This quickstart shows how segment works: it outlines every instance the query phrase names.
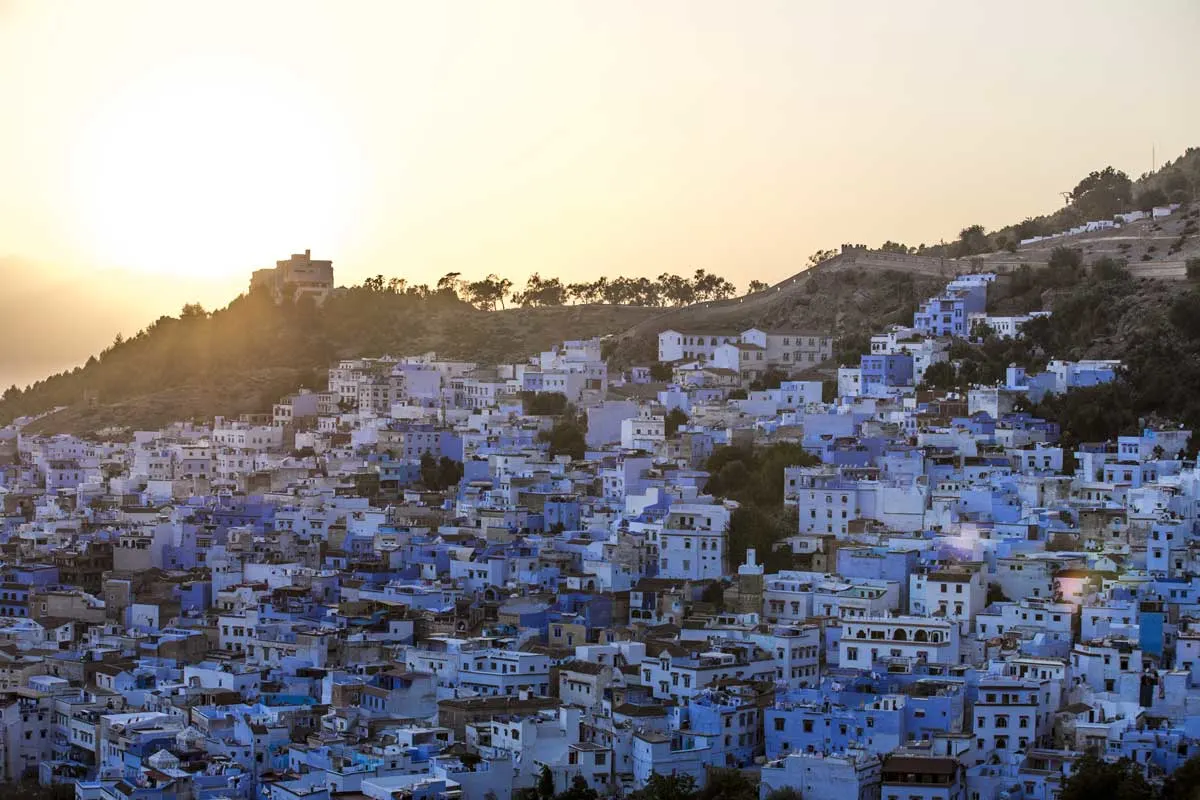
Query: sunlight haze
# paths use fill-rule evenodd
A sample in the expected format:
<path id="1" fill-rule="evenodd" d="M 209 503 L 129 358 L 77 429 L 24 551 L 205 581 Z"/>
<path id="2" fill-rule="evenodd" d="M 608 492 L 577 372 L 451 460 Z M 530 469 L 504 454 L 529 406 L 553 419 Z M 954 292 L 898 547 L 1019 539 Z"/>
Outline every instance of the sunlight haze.
<path id="1" fill-rule="evenodd" d="M 495 271 L 519 284 L 533 271 L 570 280 L 708 269 L 744 287 L 751 278 L 774 282 L 801 270 L 810 252 L 848 242 L 934 243 L 975 222 L 991 228 L 1054 209 L 1083 174 L 1110 164 L 1135 176 L 1197 143 L 1200 5 L 1190 1 L 1153 3 L 771 2 L 72 2 L 0 0 L 0 271 L 7 285 L 0 301 L 0 381 L 25 383 L 81 362 L 121 331 L 127 335 L 192 301 L 220 307 L 246 288 L 251 271 L 300 251 L 333 260 L 339 285 L 379 273 L 431 284 L 451 270 L 473 278 Z"/>

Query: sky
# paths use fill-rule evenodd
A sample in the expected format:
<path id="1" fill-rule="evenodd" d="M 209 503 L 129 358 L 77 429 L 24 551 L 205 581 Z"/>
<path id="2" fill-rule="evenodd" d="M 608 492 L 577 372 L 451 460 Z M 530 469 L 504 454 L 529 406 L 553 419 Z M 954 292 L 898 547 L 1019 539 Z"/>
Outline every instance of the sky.
<path id="1" fill-rule="evenodd" d="M 1200 142 L 1200 107 L 1194 101 L 1200 66 L 1200 2 L 1165 0 L 1148 5 L 1102 0 L 987 3 L 952 0 L 813 2 L 628 0 L 471 2 L 203 0 L 0 0 L 0 383 L 25 383 L 80 363 L 122 331 L 126 336 L 189 301 L 220 308 L 246 288 L 250 272 L 305 249 L 333 261 L 339 285 L 379 273 L 431 284 L 448 271 L 474 277 L 496 272 L 520 284 L 532 271 L 573 280 L 707 269 L 744 286 L 751 279 L 779 281 L 802 268 L 811 252 L 845 242 L 933 244 L 976 222 L 992 229 L 1052 209 L 1086 172 L 1111 164 L 1134 176 Z"/>

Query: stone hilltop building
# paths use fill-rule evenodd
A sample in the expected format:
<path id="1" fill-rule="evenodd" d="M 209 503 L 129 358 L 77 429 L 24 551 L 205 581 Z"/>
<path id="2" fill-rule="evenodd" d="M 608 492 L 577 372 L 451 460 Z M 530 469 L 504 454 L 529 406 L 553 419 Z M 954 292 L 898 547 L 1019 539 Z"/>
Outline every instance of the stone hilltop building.
<path id="1" fill-rule="evenodd" d="M 289 259 L 277 261 L 275 267 L 257 270 L 252 273 L 249 289 L 265 288 L 271 291 L 276 304 L 282 303 L 284 299 L 290 297 L 293 301 L 305 296 L 311 297 L 317 305 L 321 305 L 333 289 L 333 269 L 331 260 L 312 260 L 310 250 L 305 250 L 303 254 L 292 254 Z"/>

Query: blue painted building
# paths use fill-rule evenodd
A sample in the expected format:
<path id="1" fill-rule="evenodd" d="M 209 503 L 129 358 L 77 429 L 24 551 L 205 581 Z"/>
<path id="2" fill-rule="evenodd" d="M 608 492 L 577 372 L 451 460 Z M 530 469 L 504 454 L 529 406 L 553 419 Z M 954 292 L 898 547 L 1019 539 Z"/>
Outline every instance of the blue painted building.
<path id="1" fill-rule="evenodd" d="M 912 356 L 901 354 L 888 354 L 886 355 L 863 355 L 860 360 L 861 382 L 862 392 L 867 395 L 879 392 L 888 388 L 913 386 L 914 361 Z"/>

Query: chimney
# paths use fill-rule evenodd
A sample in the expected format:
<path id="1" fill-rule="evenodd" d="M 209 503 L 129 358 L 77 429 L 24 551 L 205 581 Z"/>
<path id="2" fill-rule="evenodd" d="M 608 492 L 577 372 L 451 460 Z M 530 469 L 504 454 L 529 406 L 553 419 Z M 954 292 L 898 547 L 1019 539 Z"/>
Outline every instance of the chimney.
<path id="1" fill-rule="evenodd" d="M 306 260 L 310 260 L 311 258 L 311 250 L 306 248 L 305 252 L 305 256 Z"/>

